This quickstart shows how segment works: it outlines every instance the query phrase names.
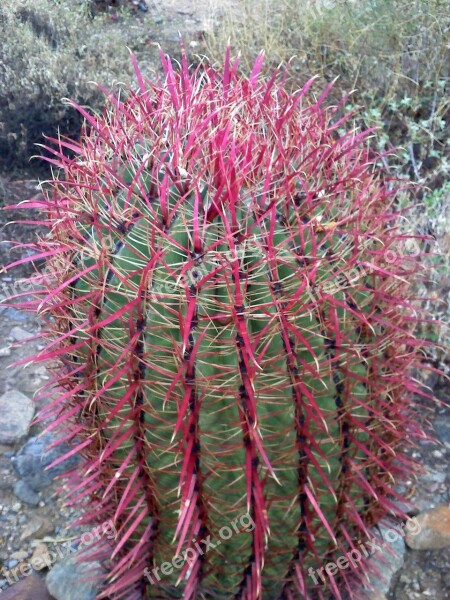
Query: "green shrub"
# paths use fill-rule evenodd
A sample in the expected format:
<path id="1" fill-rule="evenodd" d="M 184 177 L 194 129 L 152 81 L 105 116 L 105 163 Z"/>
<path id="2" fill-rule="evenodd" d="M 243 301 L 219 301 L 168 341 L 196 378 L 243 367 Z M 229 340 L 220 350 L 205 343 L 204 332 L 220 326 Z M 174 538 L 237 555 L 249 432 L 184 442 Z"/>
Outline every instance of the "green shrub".
<path id="1" fill-rule="evenodd" d="M 66 135 L 75 135 L 80 129 L 81 119 L 74 109 L 64 104 L 61 99 L 68 97 L 75 99 L 80 103 L 98 109 L 101 96 L 92 81 L 101 81 L 108 86 L 118 81 L 130 82 L 130 63 L 127 45 L 133 47 L 142 40 L 142 30 L 124 27 L 100 15 L 90 19 L 85 1 L 53 0 L 4 0 L 0 4 L 0 82 L 2 99 L 0 113 L 0 168 L 4 170 L 28 166 L 30 157 L 37 152 L 34 143 L 42 141 L 42 133 L 53 135 L 59 130 Z"/>

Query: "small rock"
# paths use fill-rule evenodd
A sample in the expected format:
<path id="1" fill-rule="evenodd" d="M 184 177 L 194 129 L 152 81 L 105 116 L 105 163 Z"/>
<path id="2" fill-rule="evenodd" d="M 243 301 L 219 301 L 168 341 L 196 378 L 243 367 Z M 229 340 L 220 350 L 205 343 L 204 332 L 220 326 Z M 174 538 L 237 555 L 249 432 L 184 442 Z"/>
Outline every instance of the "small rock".
<path id="1" fill-rule="evenodd" d="M 0 397 L 0 444 L 14 444 L 27 434 L 34 414 L 34 404 L 32 400 L 17 390 L 9 390 Z"/>
<path id="2" fill-rule="evenodd" d="M 36 546 L 31 557 L 30 562 L 35 570 L 41 570 L 51 565 L 52 561 L 48 551 L 47 545 L 43 542 L 39 542 Z"/>
<path id="3" fill-rule="evenodd" d="M 19 561 L 26 560 L 24 559 L 28 558 L 28 552 L 23 550 L 19 550 L 19 551 L 14 552 L 11 554 L 11 558 L 16 560 Z"/>
<path id="4" fill-rule="evenodd" d="M 50 444 L 56 440 L 51 434 L 46 434 L 42 436 L 30 438 L 12 460 L 14 468 L 17 473 L 27 484 L 33 491 L 40 491 L 52 483 L 53 478 L 76 466 L 80 462 L 80 457 L 74 455 L 50 469 L 46 469 L 52 462 L 69 451 L 71 446 L 63 442 L 59 446 L 49 449 Z"/>
<path id="5" fill-rule="evenodd" d="M 23 480 L 18 480 L 14 486 L 14 494 L 22 501 L 28 504 L 33 506 L 37 506 L 40 502 L 40 498 L 38 494 Z"/>
<path id="6" fill-rule="evenodd" d="M 44 517 L 33 515 L 24 529 L 20 537 L 20 541 L 30 541 L 31 539 L 40 538 L 50 534 L 54 532 L 54 526 Z"/>
<path id="7" fill-rule="evenodd" d="M 369 573 L 369 589 L 373 587 L 372 594 L 377 593 L 383 595 L 387 594 L 391 585 L 391 581 L 396 572 L 403 566 L 405 551 L 404 534 L 400 525 L 396 522 L 387 520 L 375 527 L 373 533 L 376 543 L 377 549 L 367 558 L 369 569 L 374 569 L 374 574 Z M 381 576 L 375 573 L 380 572 Z"/>
<path id="8" fill-rule="evenodd" d="M 25 565 L 22 574 L 27 576 L 16 583 L 14 576 L 10 576 L 10 580 L 7 581 L 12 585 L 3 591 L 1 596 L 2 600 L 53 600 L 47 590 L 43 579 L 31 571 L 31 565 Z"/>
<path id="9" fill-rule="evenodd" d="M 58 600 L 91 600 L 95 599 L 102 585 L 103 575 L 103 571 L 100 564 L 94 561 L 88 562 L 77 562 L 74 557 L 67 557 L 56 563 L 47 575 L 46 580 L 47 588 L 51 595 Z M 89 580 L 95 575 L 99 575 L 95 579 Z"/>
<path id="10" fill-rule="evenodd" d="M 413 532 L 406 530 L 406 534 L 405 541 L 410 548 L 420 550 L 433 550 L 442 549 L 450 546 L 450 507 L 446 506 L 440 506 L 420 513 L 415 518 L 418 524 L 417 530 Z"/>
<path id="11" fill-rule="evenodd" d="M 18 310 L 11 307 L 6 308 L 2 313 L 2 316 L 5 317 L 10 320 L 19 321 L 27 321 L 29 317 L 28 314 L 23 311 Z"/>
<path id="12" fill-rule="evenodd" d="M 0 348 L 0 357 L 6 357 L 11 355 L 11 351 L 10 346 L 5 346 L 7 347 Z"/>
<path id="13" fill-rule="evenodd" d="M 19 341 L 23 341 L 32 337 L 32 334 L 27 331 L 19 326 L 16 326 L 11 329 L 10 335 L 14 340 Z"/>
<path id="14" fill-rule="evenodd" d="M 15 559 L 11 559 L 7 561 L 6 562 L 5 564 L 8 569 L 12 569 L 18 565 L 19 563 L 19 561 Z"/>

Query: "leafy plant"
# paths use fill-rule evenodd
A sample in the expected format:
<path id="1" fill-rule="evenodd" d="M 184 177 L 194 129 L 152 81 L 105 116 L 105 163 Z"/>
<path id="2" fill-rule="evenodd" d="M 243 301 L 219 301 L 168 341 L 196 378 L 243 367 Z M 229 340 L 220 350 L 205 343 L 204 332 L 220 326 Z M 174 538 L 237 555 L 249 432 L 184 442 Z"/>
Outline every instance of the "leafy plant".
<path id="1" fill-rule="evenodd" d="M 133 58 L 139 88 L 121 99 L 108 95 L 108 107 L 100 118 L 77 107 L 87 122 L 80 141 L 49 139 L 49 162 L 60 170 L 44 200 L 23 205 L 46 211 L 49 234 L 38 242 L 37 255 L 47 259 L 46 270 L 35 278 L 42 285 L 33 304 L 21 303 L 44 318 L 49 345 L 33 360 L 52 362 L 57 397 L 43 415 L 54 419 L 50 428 L 62 426 L 87 461 L 84 473 L 72 473 L 70 503 L 85 506 L 85 522 L 112 519 L 117 530 L 106 587 L 99 598 L 321 598 L 360 597 L 368 563 L 329 575 L 324 586 L 310 574 L 352 549 L 385 514 L 398 513 L 393 486 L 415 467 L 404 450 L 422 435 L 412 396 L 420 391 L 410 371 L 420 360 L 421 342 L 414 333 L 419 314 L 409 296 L 409 283 L 421 265 L 403 250 L 407 238 L 401 230 L 394 209 L 395 189 L 385 184 L 365 143 L 368 132 L 337 132 L 350 117 L 324 105 L 330 85 L 317 100 L 310 99 L 311 80 L 292 95 L 284 88 L 283 77 L 261 78 L 262 54 L 258 58 L 249 77 L 241 77 L 228 49 L 223 74 L 204 64 L 191 73 L 183 53 L 179 71 L 162 55 L 164 82 L 146 82 Z M 249 527 L 230 529 L 245 515 Z"/>

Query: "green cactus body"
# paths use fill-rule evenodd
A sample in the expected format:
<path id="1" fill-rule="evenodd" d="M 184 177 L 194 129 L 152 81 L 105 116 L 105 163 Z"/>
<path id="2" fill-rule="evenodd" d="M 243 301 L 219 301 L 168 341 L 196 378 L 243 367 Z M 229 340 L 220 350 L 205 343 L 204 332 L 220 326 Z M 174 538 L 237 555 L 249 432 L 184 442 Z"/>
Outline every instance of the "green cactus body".
<path id="1" fill-rule="evenodd" d="M 311 81 L 299 93 L 290 96 L 281 85 L 259 78 L 259 60 L 250 78 L 240 78 L 228 55 L 223 78 L 208 66 L 190 75 L 184 58 L 178 75 L 164 57 L 165 84 L 145 83 L 137 69 L 140 88 L 123 103 L 115 101 L 102 121 L 87 116 L 92 130 L 83 137 L 75 160 L 59 155 L 69 183 L 53 182 L 57 194 L 47 200 L 52 243 L 59 243 L 61 251 L 47 263 L 48 284 L 53 290 L 42 310 L 58 318 L 58 332 L 66 332 L 61 381 L 74 392 L 62 410 L 80 409 L 76 434 L 91 442 L 82 449 L 87 458 L 86 485 L 94 511 L 113 520 L 118 531 L 104 597 L 286 599 L 340 597 L 357 593 L 358 573 L 342 572 L 315 581 L 310 573 L 345 554 L 393 506 L 389 495 L 393 479 L 405 472 L 407 460 L 400 449 L 407 435 L 417 433 L 410 409 L 413 387 L 408 371 L 417 354 L 404 279 L 411 271 L 400 254 L 388 263 L 384 251 L 401 243 L 390 214 L 393 197 L 375 171 L 360 134 L 350 132 L 339 137 L 331 121 L 335 111 L 305 100 Z"/>

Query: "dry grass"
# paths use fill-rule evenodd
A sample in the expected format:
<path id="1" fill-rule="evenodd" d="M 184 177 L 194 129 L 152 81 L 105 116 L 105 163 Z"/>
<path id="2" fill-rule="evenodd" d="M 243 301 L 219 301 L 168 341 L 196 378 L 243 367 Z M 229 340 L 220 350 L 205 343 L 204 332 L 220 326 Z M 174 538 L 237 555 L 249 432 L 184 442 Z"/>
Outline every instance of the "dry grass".
<path id="1" fill-rule="evenodd" d="M 243 0 L 226 11 L 220 26 L 208 40 L 209 52 L 219 61 L 229 39 L 234 50 L 241 52 L 244 66 L 248 67 L 261 49 L 265 50 L 269 69 L 283 61 L 291 60 L 294 71 L 300 79 L 315 73 L 327 80 L 338 75 L 350 86 L 362 88 L 362 82 L 369 83 L 367 91 L 379 91 L 388 96 L 401 87 L 416 97 L 420 91 L 420 83 L 432 78 L 436 80 L 449 75 L 449 57 L 450 27 L 447 1 L 441 0 Z"/>
<path id="2" fill-rule="evenodd" d="M 317 90 L 338 77 L 333 93 L 336 98 L 353 91 L 349 105 L 362 107 L 359 125 L 380 127 L 379 143 L 382 149 L 388 150 L 399 145 L 405 147 L 399 162 L 405 174 L 420 182 L 439 188 L 448 172 L 450 148 L 448 144 L 450 104 L 450 24 L 447 0 L 244 0 L 226 12 L 222 24 L 207 39 L 209 54 L 220 62 L 229 39 L 236 55 L 240 51 L 243 68 L 247 70 L 260 50 L 265 49 L 267 71 L 282 62 L 290 61 L 290 72 L 293 86 L 299 86 L 313 75 L 318 75 Z"/>

